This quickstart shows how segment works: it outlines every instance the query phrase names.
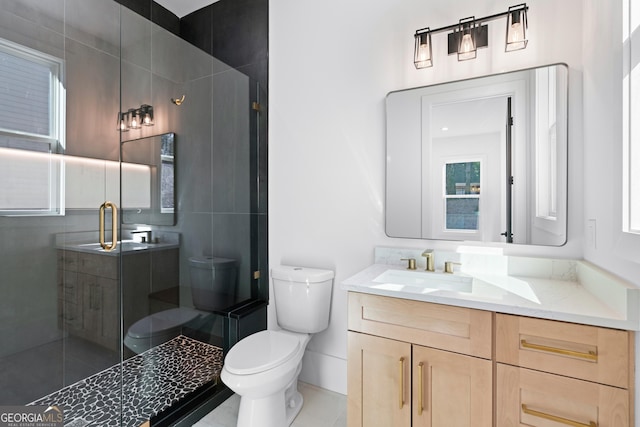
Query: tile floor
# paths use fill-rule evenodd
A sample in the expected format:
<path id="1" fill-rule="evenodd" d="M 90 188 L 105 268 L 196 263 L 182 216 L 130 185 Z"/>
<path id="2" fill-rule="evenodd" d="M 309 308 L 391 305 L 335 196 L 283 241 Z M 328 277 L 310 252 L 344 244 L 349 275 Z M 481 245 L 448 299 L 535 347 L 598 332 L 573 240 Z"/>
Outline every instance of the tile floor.
<path id="1" fill-rule="evenodd" d="M 301 411 L 293 422 L 292 427 L 346 427 L 346 396 L 323 389 L 317 387 L 312 385 L 300 382 L 298 387 L 304 399 L 304 403 Z M 198 422 L 194 427 L 235 427 L 237 423 L 237 413 L 240 399 L 238 395 L 234 395 Z"/>
<path id="2" fill-rule="evenodd" d="M 119 362 L 119 356 L 117 352 L 110 351 L 90 342 L 74 337 L 69 337 L 11 355 L 0 358 L 0 405 L 23 405 L 103 370 Z"/>

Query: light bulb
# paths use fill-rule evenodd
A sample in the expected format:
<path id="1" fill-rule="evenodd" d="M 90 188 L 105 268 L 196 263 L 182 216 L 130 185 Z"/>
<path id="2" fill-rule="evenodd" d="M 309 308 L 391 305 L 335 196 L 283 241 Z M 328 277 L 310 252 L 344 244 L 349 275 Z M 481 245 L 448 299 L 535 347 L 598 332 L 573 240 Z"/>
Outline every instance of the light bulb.
<path id="1" fill-rule="evenodd" d="M 460 49 L 459 53 L 469 53 L 475 50 L 473 41 L 470 34 L 464 34 L 460 45 Z"/>
<path id="2" fill-rule="evenodd" d="M 429 45 L 425 43 L 426 44 L 420 44 L 418 52 L 418 55 L 419 61 L 423 61 L 431 59 L 430 58 Z"/>
<path id="3" fill-rule="evenodd" d="M 514 22 L 511 26 L 510 32 L 509 43 L 515 43 L 523 41 L 524 39 L 522 28 L 522 24 L 519 22 Z"/>

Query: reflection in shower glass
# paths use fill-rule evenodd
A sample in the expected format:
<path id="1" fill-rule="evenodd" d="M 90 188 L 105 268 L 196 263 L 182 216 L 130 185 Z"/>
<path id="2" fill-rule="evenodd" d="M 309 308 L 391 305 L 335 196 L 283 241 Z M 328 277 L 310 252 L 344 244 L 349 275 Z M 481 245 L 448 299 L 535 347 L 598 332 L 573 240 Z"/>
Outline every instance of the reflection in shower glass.
<path id="1" fill-rule="evenodd" d="M 161 204 L 161 213 L 170 213 L 174 212 L 175 199 L 174 190 L 175 186 L 174 165 L 175 158 L 174 153 L 174 139 L 175 135 L 172 133 L 161 135 L 161 177 L 160 182 Z"/>

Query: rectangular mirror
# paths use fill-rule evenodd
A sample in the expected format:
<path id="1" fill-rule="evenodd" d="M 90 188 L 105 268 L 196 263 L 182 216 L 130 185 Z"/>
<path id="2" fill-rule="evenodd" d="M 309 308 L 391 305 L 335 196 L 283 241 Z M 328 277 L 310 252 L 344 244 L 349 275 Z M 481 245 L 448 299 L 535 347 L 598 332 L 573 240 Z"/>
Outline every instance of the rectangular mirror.
<path id="1" fill-rule="evenodd" d="M 510 243 L 559 246 L 566 243 L 567 213 L 567 158 L 568 69 L 565 63 L 472 79 L 391 92 L 386 97 L 386 233 L 389 237 Z"/>
<path id="2" fill-rule="evenodd" d="M 122 142 L 122 182 L 121 193 L 122 203 L 121 209 L 123 224 L 175 225 L 176 221 L 175 213 L 175 133 L 167 133 L 160 135 Z"/>

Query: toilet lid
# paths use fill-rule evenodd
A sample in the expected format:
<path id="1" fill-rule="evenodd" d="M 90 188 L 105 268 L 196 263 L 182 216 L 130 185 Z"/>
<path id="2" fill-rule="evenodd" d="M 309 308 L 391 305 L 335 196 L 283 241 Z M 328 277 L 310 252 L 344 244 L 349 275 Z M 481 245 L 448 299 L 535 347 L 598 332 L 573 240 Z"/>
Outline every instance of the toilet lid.
<path id="1" fill-rule="evenodd" d="M 198 317 L 200 313 L 198 311 L 184 307 L 162 311 L 143 318 L 134 323 L 129 329 L 127 333 L 130 337 L 137 338 L 147 338 L 156 335 L 173 332 L 179 332 L 182 326 Z"/>
<path id="2" fill-rule="evenodd" d="M 285 362 L 293 357 L 297 352 L 300 346 L 300 341 L 294 336 L 276 331 L 265 330 L 251 335 L 243 339 L 234 345 L 228 353 L 224 363 L 226 370 L 233 374 L 242 375 L 248 375 L 268 370 Z"/>

